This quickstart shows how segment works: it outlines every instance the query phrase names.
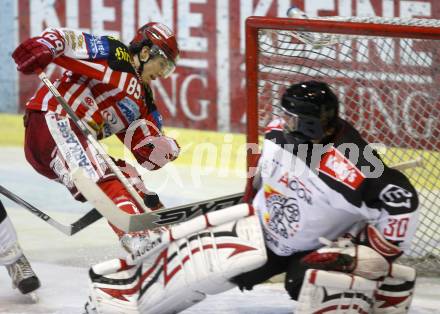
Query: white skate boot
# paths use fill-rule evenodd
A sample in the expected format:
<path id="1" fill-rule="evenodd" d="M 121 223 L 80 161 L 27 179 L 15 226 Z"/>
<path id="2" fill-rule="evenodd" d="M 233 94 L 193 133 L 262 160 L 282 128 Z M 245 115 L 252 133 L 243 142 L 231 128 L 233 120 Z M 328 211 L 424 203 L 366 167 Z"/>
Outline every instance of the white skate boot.
<path id="1" fill-rule="evenodd" d="M 32 269 L 30 264 L 23 254 L 20 258 L 13 263 L 9 265 L 5 265 L 10 276 L 12 280 L 13 287 L 18 289 L 22 294 L 29 295 L 36 303 L 38 300 L 38 298 L 34 291 L 40 287 L 40 282 L 38 278 Z"/>

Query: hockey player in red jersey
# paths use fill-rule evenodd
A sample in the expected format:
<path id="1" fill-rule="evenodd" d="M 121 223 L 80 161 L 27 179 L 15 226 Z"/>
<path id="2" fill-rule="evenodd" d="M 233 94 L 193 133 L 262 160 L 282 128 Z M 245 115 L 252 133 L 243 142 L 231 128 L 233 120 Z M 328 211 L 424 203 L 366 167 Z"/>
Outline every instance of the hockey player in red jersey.
<path id="1" fill-rule="evenodd" d="M 5 266 L 12 280 L 12 286 L 24 294 L 29 294 L 33 297 L 36 296 L 32 293 L 40 287 L 40 282 L 23 252 L 18 242 L 17 235 L 14 227 L 1 201 L 0 202 L 0 265 Z"/>
<path id="2" fill-rule="evenodd" d="M 88 127 L 98 140 L 115 134 L 131 151 L 139 164 L 150 170 L 158 169 L 176 158 L 180 150 L 176 141 L 162 133 L 162 118 L 156 106 L 149 83 L 158 78 L 166 78 L 174 71 L 179 55 L 178 45 L 174 33 L 165 25 L 158 23 L 148 23 L 139 29 L 128 47 L 114 37 L 93 35 L 70 29 L 47 29 L 39 36 L 28 39 L 19 45 L 12 55 L 19 71 L 25 74 L 37 73 L 49 64 L 54 63 L 66 69 L 61 78 L 53 83 L 77 115 Z M 64 184 L 76 199 L 85 201 L 74 185 L 69 172 L 80 166 L 115 203 L 121 210 L 131 213 L 138 213 L 142 211 L 140 207 L 88 142 L 86 138 L 71 121 L 55 98 L 46 86 L 41 86 L 27 103 L 24 121 L 25 129 L 25 157 L 38 173 Z M 147 190 L 138 178 L 137 170 L 124 161 L 117 159 L 116 163 L 126 176 L 131 178 L 142 197 Z M 120 236 L 124 233 L 113 227 Z"/>

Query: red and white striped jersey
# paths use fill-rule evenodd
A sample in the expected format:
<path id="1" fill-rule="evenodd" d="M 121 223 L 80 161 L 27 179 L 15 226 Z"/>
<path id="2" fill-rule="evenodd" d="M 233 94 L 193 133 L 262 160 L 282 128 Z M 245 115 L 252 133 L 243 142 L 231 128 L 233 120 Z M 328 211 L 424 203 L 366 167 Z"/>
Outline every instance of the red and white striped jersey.
<path id="1" fill-rule="evenodd" d="M 41 36 L 52 45 L 56 57 L 53 62 L 66 69 L 61 78 L 54 83 L 60 93 L 81 119 L 94 130 L 97 138 L 103 138 L 115 134 L 132 150 L 139 162 L 143 162 L 142 157 L 133 149 L 146 137 L 151 135 L 156 136 L 161 134 L 162 120 L 153 99 L 151 90 L 148 86 L 144 87 L 130 62 L 131 58 L 125 45 L 112 37 L 104 36 L 96 36 L 69 29 L 46 29 Z M 57 112 L 62 115 L 66 114 L 55 98 L 46 86 L 41 86 L 25 106 L 30 110 L 49 111 Z"/>

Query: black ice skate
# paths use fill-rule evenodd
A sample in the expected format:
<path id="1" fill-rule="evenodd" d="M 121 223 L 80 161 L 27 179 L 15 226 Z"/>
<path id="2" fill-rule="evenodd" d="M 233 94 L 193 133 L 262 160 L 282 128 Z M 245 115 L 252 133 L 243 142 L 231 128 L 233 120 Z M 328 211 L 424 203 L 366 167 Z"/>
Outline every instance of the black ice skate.
<path id="1" fill-rule="evenodd" d="M 30 264 L 23 254 L 17 261 L 9 265 L 6 265 L 7 270 L 12 280 L 13 287 L 18 289 L 22 294 L 30 294 L 31 298 L 35 301 L 37 301 L 37 296 L 32 293 L 40 287 L 40 282 L 38 278 L 32 269 Z"/>

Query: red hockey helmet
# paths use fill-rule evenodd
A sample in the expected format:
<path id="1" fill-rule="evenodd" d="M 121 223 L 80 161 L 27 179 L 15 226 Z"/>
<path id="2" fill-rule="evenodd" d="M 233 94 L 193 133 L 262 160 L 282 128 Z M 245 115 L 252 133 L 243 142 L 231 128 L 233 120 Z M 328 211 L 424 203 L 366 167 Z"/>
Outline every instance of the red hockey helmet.
<path id="1" fill-rule="evenodd" d="M 175 34 L 165 25 L 157 22 L 150 22 L 139 28 L 133 40 L 130 42 L 129 49 L 132 53 L 137 53 L 141 50 L 143 46 L 147 45 L 151 47 L 151 55 L 162 55 L 169 63 L 169 68 L 166 72 L 165 77 L 172 73 L 179 58 L 180 51 L 179 50 Z"/>

